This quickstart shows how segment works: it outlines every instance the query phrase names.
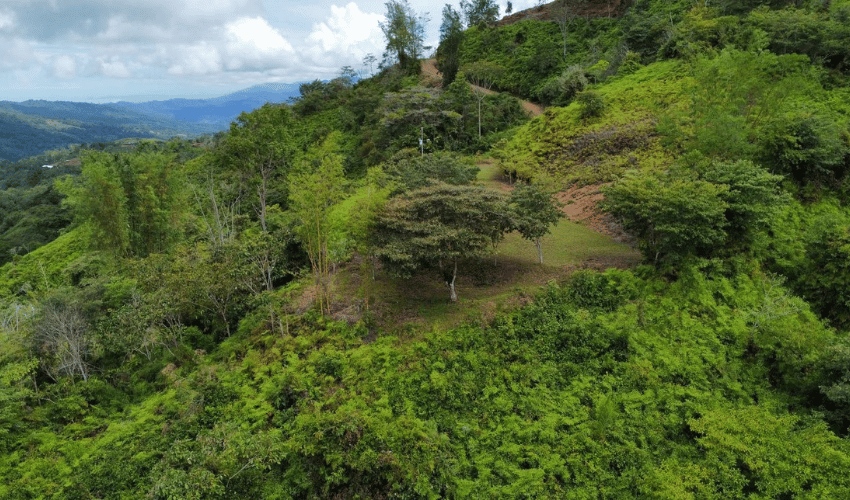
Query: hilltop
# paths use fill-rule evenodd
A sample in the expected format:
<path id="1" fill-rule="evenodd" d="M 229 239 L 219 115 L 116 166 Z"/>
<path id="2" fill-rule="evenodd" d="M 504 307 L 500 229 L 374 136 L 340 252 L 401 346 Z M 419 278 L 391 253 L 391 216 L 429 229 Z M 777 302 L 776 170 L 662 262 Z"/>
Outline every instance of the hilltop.
<path id="1" fill-rule="evenodd" d="M 576 15 L 564 31 L 557 22 L 526 19 L 500 25 L 489 1 L 444 9 L 442 39 L 434 61 L 422 61 L 421 19 L 406 2 L 388 2 L 387 57 L 375 77 L 303 84 L 289 104 L 267 104 L 239 116 L 226 131 L 200 142 L 139 140 L 53 151 L 16 165 L 3 182 L 0 243 L 12 245 L 0 276 L 0 498 L 850 498 L 850 296 L 850 2 L 705 2 L 648 0 L 623 4 L 620 16 Z"/>

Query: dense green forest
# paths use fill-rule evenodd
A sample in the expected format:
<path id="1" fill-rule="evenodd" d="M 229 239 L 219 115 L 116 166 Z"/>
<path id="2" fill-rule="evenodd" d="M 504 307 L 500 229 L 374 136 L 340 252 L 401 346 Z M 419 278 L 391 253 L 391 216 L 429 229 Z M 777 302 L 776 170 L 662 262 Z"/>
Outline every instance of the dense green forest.
<path id="1" fill-rule="evenodd" d="M 146 113 L 145 109 L 109 104 L 98 104 L 57 101 L 31 101 L 22 102 L 0 101 L 0 161 L 14 162 L 41 154 L 46 150 L 69 148 L 72 144 L 102 143 L 116 141 L 127 138 L 148 138 L 167 139 L 178 136 L 212 134 L 222 130 L 220 124 L 193 123 L 160 113 Z"/>
<path id="2" fill-rule="evenodd" d="M 241 114 L 224 134 L 190 140 L 138 140 L 71 146 L 0 167 L 0 498 L 21 498 L 850 498 L 850 86 L 850 0 L 742 1 L 735 2 L 562 0 L 533 10 L 534 18 L 498 24 L 498 6 L 487 0 L 445 6 L 435 57 L 440 76 L 422 73 L 424 20 L 405 1 L 389 0 L 383 29 L 388 47 L 376 76 L 355 82 L 345 67 L 338 79 L 302 84 L 299 98 Z M 564 218 L 577 191 L 590 188 L 602 198 L 595 210 L 631 237 L 633 248 Z M 539 117 L 528 114 L 523 99 L 547 106 Z"/>

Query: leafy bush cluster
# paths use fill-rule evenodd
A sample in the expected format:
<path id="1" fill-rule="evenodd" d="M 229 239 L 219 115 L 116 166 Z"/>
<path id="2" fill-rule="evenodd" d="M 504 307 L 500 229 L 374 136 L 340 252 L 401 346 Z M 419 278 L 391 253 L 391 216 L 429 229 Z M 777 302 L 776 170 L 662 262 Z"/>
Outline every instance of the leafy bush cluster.
<path id="1" fill-rule="evenodd" d="M 821 405 L 846 419 L 846 402 L 840 395 L 844 373 L 835 368 L 844 345 L 768 275 L 721 277 L 690 268 L 678 284 L 641 278 L 629 272 L 581 273 L 564 285 L 547 287 L 532 306 L 497 319 L 490 328 L 467 327 L 429 334 L 411 345 L 390 336 L 364 343 L 368 331 L 311 317 L 292 318 L 288 336 L 250 330 L 247 317 L 239 335 L 225 342 L 214 355 L 191 354 L 149 376 L 159 392 L 140 395 L 114 389 L 99 377 L 50 393 L 53 404 L 40 404 L 22 424 L 8 426 L 15 404 L 3 407 L 7 443 L 27 442 L 27 447 L 13 446 L 0 463 L 4 479 L 0 491 L 6 498 L 82 496 L 180 498 L 373 497 L 391 495 L 436 498 L 487 492 L 487 496 L 557 498 L 569 492 L 586 496 L 744 495 L 753 489 L 773 496 L 804 494 L 843 495 L 850 487 L 843 471 L 850 462 L 846 443 L 808 413 Z M 4 364 L 3 380 L 14 383 L 28 372 Z M 142 387 L 141 371 L 129 373 L 135 387 Z M 55 432 L 38 431 L 49 418 Z M 0 395 L 11 397 L 9 384 Z"/>

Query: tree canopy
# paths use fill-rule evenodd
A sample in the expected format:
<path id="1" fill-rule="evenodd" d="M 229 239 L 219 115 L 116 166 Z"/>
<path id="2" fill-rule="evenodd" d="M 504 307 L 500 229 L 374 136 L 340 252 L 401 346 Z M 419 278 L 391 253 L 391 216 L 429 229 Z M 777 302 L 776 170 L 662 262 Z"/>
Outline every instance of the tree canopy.
<path id="1" fill-rule="evenodd" d="M 403 71 L 419 73 L 419 61 L 423 56 L 425 49 L 424 43 L 426 18 L 418 16 L 406 0 L 391 0 L 385 3 L 386 11 L 386 21 L 379 23 L 387 42 L 383 65 L 388 66 L 397 63 Z"/>
<path id="2" fill-rule="evenodd" d="M 438 183 L 432 186 L 418 189 L 390 200 L 375 223 L 374 236 L 376 244 L 376 254 L 394 274 L 406 276 L 423 269 L 438 268 L 449 289 L 451 300 L 456 301 L 455 283 L 459 261 L 483 257 L 491 252 L 494 244 L 500 240 L 513 224 L 506 196 L 494 191 L 475 186 L 456 186 Z"/>

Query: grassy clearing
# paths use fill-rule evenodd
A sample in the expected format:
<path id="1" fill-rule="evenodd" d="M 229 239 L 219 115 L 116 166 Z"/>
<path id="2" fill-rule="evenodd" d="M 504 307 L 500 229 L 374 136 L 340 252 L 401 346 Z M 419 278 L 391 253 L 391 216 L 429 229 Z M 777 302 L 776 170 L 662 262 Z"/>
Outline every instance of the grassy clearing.
<path id="1" fill-rule="evenodd" d="M 374 314 L 382 331 L 398 333 L 452 328 L 464 322 L 487 323 L 500 311 L 512 309 L 528 302 L 539 288 L 551 280 L 562 281 L 578 268 L 587 267 L 599 268 L 632 266 L 639 262 L 639 252 L 585 226 L 562 219 L 545 238 L 541 240 L 545 265 L 537 263 L 537 253 L 533 242 L 525 240 L 517 233 L 508 234 L 488 260 L 466 262 L 459 267 L 457 286 L 459 301 L 451 304 L 447 287 L 436 270 L 424 272 L 409 279 L 394 278 L 379 271 L 369 288 L 370 309 Z M 357 265 L 350 265 L 336 276 L 337 299 L 346 302 L 364 297 L 363 276 Z M 482 158 L 477 161 L 480 171 L 476 181 L 491 189 L 508 189 L 498 163 L 489 158 Z"/>
<path id="2" fill-rule="evenodd" d="M 457 286 L 459 301 L 451 304 L 447 287 L 436 270 L 424 272 L 409 279 L 394 278 L 381 272 L 376 273 L 376 281 L 371 284 L 372 310 L 382 331 L 399 333 L 451 328 L 466 322 L 486 324 L 500 311 L 509 310 L 528 303 L 539 288 L 552 280 L 561 281 L 580 267 L 626 267 L 637 263 L 640 255 L 628 246 L 576 223 L 562 220 L 542 242 L 545 265 L 538 264 L 536 250 L 533 243 L 523 239 L 516 233 L 508 234 L 491 258 L 463 263 L 459 268 Z M 343 301 L 362 296 L 362 276 L 353 265 L 337 275 L 337 298 Z"/>

